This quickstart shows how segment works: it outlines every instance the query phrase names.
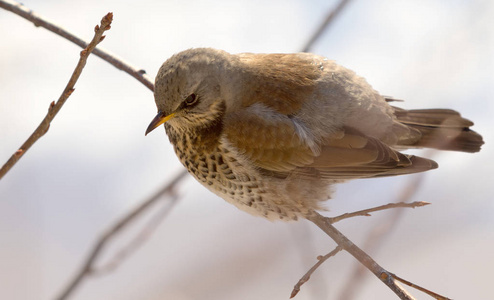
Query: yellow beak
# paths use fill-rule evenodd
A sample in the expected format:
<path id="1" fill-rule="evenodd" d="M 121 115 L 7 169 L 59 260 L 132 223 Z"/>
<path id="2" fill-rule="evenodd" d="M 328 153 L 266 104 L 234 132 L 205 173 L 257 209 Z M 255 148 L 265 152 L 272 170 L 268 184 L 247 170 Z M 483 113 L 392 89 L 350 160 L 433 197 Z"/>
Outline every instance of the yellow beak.
<path id="1" fill-rule="evenodd" d="M 175 117 L 175 113 L 172 113 L 166 116 L 165 116 L 163 112 L 158 112 L 158 113 L 155 117 L 151 122 L 148 127 L 145 133 L 145 135 L 146 135 L 153 130 L 162 124 L 163 124 L 174 117 Z"/>

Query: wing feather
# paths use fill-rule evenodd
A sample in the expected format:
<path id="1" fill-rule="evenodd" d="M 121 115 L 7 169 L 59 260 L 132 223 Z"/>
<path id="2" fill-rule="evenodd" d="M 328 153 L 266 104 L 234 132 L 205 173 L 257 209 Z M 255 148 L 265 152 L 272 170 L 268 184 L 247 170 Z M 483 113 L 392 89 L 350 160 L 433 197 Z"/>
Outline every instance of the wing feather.
<path id="1" fill-rule="evenodd" d="M 231 114 L 225 119 L 224 134 L 225 139 L 261 171 L 271 173 L 276 173 L 278 177 L 299 176 L 337 180 L 341 179 L 364 178 L 380 176 L 389 176 L 419 172 L 438 167 L 436 163 L 427 159 L 403 154 L 393 149 L 381 141 L 373 137 L 367 136 L 352 128 L 342 128 L 340 132 L 317 142 L 319 149 L 316 153 L 310 146 L 314 141 L 306 136 L 301 136 L 293 120 L 284 114 L 269 110 L 246 109 Z"/>

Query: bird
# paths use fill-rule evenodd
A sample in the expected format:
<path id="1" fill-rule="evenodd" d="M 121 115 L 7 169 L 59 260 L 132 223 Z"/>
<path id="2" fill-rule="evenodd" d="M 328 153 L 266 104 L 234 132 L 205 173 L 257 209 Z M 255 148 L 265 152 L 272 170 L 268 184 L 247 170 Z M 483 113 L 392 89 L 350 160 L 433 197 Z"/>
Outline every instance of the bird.
<path id="1" fill-rule="evenodd" d="M 156 76 L 154 96 L 158 112 L 147 128 L 146 135 L 162 124 L 178 158 L 192 176 L 209 190 L 245 212 L 272 220 L 290 221 L 308 217 L 318 211 L 328 210 L 323 203 L 331 197 L 334 185 L 351 179 L 372 178 L 410 174 L 438 168 L 436 161 L 401 152 L 411 148 L 432 148 L 473 153 L 479 151 L 483 142 L 482 136 L 469 128 L 474 124 L 452 109 L 428 109 L 406 110 L 393 105 L 401 100 L 381 95 L 356 73 L 322 56 L 309 53 L 275 54 L 231 53 L 211 48 L 194 48 L 177 53 L 163 63 Z"/>

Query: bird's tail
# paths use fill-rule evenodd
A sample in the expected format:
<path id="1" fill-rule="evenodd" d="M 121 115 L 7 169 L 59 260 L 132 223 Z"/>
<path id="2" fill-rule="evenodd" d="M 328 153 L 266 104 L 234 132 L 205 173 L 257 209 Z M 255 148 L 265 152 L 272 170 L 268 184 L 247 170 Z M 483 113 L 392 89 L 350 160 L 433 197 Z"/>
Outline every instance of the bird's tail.
<path id="1" fill-rule="evenodd" d="M 413 130 L 417 130 L 421 135 L 419 139 L 413 141 L 409 140 L 402 143 L 398 146 L 411 147 L 415 147 L 422 148 L 422 147 L 456 151 L 469 152 L 473 153 L 480 151 L 481 146 L 484 142 L 482 136 L 468 128 L 474 124 L 474 123 L 462 117 L 458 112 L 448 109 L 433 109 L 407 110 L 394 107 L 397 120 L 401 123 L 407 126 Z"/>

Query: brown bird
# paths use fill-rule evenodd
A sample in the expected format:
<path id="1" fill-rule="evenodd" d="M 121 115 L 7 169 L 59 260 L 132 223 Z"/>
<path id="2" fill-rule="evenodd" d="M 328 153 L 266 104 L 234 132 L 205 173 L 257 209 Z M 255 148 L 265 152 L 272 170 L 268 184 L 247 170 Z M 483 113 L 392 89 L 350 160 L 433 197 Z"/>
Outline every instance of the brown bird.
<path id="1" fill-rule="evenodd" d="M 482 137 L 468 128 L 474 124 L 452 109 L 405 110 L 389 105 L 394 99 L 381 96 L 362 77 L 326 58 L 309 53 L 287 54 L 257 54 L 245 53 L 233 55 L 221 50 L 209 49 L 190 49 L 174 55 L 162 65 L 156 78 L 154 98 L 159 112 L 147 129 L 146 135 L 162 123 L 179 159 L 192 175 L 208 189 L 246 212 L 271 219 L 295 220 L 322 209 L 321 202 L 330 198 L 330 185 L 350 179 L 400 175 L 426 171 L 438 167 L 433 160 L 401 153 L 397 150 L 423 147 L 477 153 L 483 143 Z"/>

